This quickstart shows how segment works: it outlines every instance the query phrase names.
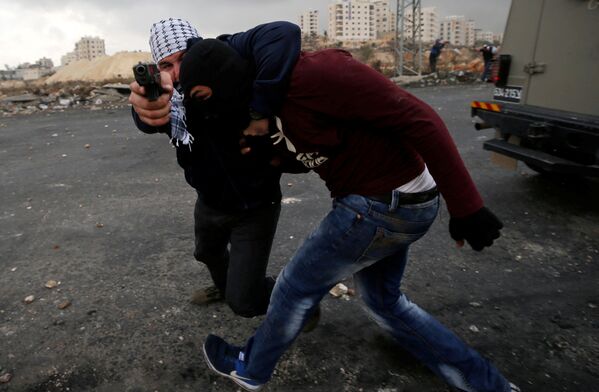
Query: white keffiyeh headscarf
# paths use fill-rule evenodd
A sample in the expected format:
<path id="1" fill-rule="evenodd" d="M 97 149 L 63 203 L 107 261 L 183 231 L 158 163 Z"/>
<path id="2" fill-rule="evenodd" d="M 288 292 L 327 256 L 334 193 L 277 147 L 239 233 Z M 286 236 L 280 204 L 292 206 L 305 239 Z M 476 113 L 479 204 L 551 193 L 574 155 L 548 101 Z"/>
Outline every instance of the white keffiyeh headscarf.
<path id="1" fill-rule="evenodd" d="M 196 29 L 186 20 L 175 18 L 170 18 L 153 24 L 150 30 L 150 37 L 149 41 L 152 57 L 156 63 L 176 52 L 186 50 L 187 44 L 187 40 L 191 38 L 201 38 Z"/>

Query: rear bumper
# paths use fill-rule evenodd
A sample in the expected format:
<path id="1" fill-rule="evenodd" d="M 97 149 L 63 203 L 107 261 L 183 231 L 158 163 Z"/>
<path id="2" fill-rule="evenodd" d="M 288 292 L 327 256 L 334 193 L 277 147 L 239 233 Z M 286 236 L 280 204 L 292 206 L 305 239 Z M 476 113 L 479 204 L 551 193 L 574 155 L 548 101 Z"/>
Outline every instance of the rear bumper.
<path id="1" fill-rule="evenodd" d="M 584 165 L 568 160 L 560 158 L 554 155 L 516 145 L 500 139 L 495 139 L 484 143 L 483 148 L 518 160 L 527 163 L 535 165 L 544 171 L 553 173 L 566 174 L 578 174 L 588 176 L 594 176 L 599 177 L 599 165 Z"/>
<path id="2" fill-rule="evenodd" d="M 587 175 L 596 175 L 599 162 L 599 117 L 582 115 L 522 105 L 499 103 L 482 103 L 472 104 L 472 116 L 477 119 L 476 129 L 495 128 L 497 132 L 497 139 L 485 143 L 484 148 L 537 166 L 547 171 L 563 173 L 583 173 Z M 518 144 L 508 143 L 508 138 L 510 141 L 519 140 Z"/>

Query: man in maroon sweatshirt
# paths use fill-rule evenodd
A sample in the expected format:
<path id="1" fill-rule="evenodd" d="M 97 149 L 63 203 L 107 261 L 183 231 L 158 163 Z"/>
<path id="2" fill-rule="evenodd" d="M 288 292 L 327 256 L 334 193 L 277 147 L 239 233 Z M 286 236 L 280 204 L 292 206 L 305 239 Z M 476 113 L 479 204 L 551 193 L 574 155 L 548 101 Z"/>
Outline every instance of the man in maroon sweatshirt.
<path id="1" fill-rule="evenodd" d="M 453 387 L 463 391 L 487 391 L 500 392 L 519 391 L 494 366 L 401 292 L 400 284 L 407 261 L 409 245 L 427 233 L 439 210 L 439 191 L 446 201 L 450 215 L 450 235 L 462 246 L 465 240 L 477 251 L 489 246 L 499 237 L 502 224 L 485 206 L 464 165 L 446 127 L 434 110 L 375 71 L 353 59 L 349 53 L 338 49 L 301 54 L 292 74 L 287 96 L 276 119 L 277 131 L 270 136 L 284 162 L 290 159 L 319 174 L 331 192 L 333 208 L 299 249 L 277 278 L 266 318 L 243 348 L 230 345 L 218 336 L 208 335 L 203 348 L 208 365 L 219 374 L 230 378 L 247 390 L 258 390 L 269 380 L 279 359 L 296 338 L 324 295 L 339 281 L 353 274 L 359 293 L 372 317 L 396 338 L 398 343 Z M 223 57 L 235 62 L 235 56 L 219 45 L 205 42 L 193 46 L 182 63 L 182 74 L 193 75 L 192 70 L 201 62 L 222 70 Z M 208 76 L 199 83 L 197 77 L 181 77 L 187 100 L 194 100 L 193 93 L 198 84 L 213 86 L 215 96 L 220 84 Z"/>

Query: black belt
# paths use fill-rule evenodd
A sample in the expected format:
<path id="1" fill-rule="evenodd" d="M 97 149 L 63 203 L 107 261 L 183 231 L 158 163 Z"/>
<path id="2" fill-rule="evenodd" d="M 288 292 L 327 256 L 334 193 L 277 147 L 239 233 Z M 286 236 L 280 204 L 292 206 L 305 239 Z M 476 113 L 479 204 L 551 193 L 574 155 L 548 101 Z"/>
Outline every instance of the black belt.
<path id="1" fill-rule="evenodd" d="M 429 190 L 423 192 L 413 193 L 400 193 L 398 196 L 398 205 L 407 204 L 417 204 L 426 202 L 435 198 L 439 193 L 436 187 Z M 392 201 L 392 192 L 381 195 L 367 196 L 366 197 L 372 200 L 384 203 L 391 205 Z"/>

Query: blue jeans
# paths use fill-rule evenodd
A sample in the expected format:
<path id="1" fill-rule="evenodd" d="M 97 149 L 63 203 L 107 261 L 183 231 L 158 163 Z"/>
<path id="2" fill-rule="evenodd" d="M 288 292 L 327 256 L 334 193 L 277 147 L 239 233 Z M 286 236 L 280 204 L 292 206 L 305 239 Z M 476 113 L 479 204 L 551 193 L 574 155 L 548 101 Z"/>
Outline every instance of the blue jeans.
<path id="1" fill-rule="evenodd" d="M 307 239 L 279 275 L 271 299 L 266 318 L 245 347 L 246 374 L 260 382 L 268 382 L 278 360 L 293 342 L 319 302 L 336 283 L 353 274 L 360 295 L 374 319 L 395 337 L 401 346 L 425 364 L 435 373 L 451 385 L 465 391 L 509 391 L 509 384 L 494 366 L 430 315 L 409 300 L 399 289 L 407 260 L 409 246 L 425 234 L 436 217 L 439 205 L 439 197 L 424 203 L 398 206 L 395 197 L 391 206 L 357 195 L 350 195 L 333 201 L 333 208 L 317 228 Z"/>
<path id="2" fill-rule="evenodd" d="M 485 61 L 484 64 L 484 68 L 483 73 L 481 77 L 481 80 L 484 82 L 488 80 L 491 76 L 493 62 L 491 61 Z"/>

